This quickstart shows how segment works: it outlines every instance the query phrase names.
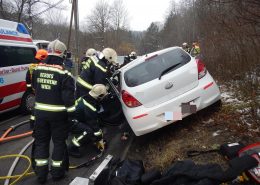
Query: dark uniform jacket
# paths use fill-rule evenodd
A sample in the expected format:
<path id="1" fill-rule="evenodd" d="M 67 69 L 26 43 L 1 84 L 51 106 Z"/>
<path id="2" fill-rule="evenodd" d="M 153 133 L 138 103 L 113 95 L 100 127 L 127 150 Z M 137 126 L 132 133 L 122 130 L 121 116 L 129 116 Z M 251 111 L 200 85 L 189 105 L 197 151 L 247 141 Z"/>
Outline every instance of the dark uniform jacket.
<path id="1" fill-rule="evenodd" d="M 93 56 L 88 59 L 84 65 L 80 75 L 77 80 L 77 90 L 76 97 L 78 98 L 86 95 L 92 89 L 93 85 L 98 84 L 106 84 L 106 79 L 108 76 L 108 71 L 106 61 L 96 58 L 98 57 Z"/>
<path id="2" fill-rule="evenodd" d="M 120 66 L 122 67 L 126 65 L 137 58 L 138 57 L 128 55 L 124 57 L 124 61 L 122 65 Z"/>
<path id="3" fill-rule="evenodd" d="M 55 65 L 56 62 L 50 62 L 47 64 L 42 63 L 37 66 L 33 72 L 32 79 L 32 86 L 35 91 L 36 96 L 35 103 L 35 115 L 36 119 L 59 120 L 63 120 L 67 119 L 68 113 L 72 113 L 75 111 L 74 98 L 74 91 L 75 89 L 74 84 L 74 80 L 72 76 L 68 71 L 64 70 L 61 65 Z M 60 59 L 57 57 L 50 58 L 54 61 Z M 49 61 L 47 59 L 46 63 Z M 55 64 L 50 64 L 50 63 L 54 63 Z"/>
<path id="4" fill-rule="evenodd" d="M 81 60 L 80 71 L 82 71 L 84 66 L 89 58 L 89 57 L 84 56 L 84 57 L 81 58 Z"/>

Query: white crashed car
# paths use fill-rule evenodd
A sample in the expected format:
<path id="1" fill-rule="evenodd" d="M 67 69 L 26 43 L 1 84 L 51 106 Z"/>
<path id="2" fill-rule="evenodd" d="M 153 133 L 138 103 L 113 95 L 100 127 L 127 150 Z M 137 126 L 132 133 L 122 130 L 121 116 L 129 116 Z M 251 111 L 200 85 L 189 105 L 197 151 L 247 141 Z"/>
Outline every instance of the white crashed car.
<path id="1" fill-rule="evenodd" d="M 170 124 L 206 107 L 220 100 L 220 92 L 219 88 L 201 60 L 192 57 L 179 47 L 171 47 L 142 56 L 120 69 L 118 76 L 119 80 L 118 92 L 124 114 L 136 137 L 153 131 Z"/>

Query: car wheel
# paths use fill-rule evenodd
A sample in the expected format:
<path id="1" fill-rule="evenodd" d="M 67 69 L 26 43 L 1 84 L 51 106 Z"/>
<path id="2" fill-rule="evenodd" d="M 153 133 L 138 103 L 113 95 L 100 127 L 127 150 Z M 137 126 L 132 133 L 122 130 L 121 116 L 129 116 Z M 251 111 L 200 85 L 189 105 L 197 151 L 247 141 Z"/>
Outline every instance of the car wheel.
<path id="1" fill-rule="evenodd" d="M 20 108 L 22 113 L 27 114 L 31 113 L 33 109 L 35 101 L 35 95 L 30 91 L 26 91 L 23 96 L 22 99 L 21 106 Z"/>

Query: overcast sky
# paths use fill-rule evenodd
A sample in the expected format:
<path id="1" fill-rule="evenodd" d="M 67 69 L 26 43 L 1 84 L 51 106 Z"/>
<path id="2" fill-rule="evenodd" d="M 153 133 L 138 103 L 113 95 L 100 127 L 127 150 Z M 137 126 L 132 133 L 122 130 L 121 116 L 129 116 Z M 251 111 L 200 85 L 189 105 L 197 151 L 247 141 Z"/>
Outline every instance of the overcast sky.
<path id="1" fill-rule="evenodd" d="M 141 31 L 146 30 L 149 26 L 151 22 L 163 22 L 165 16 L 169 6 L 171 0 L 123 0 L 125 5 L 128 10 L 129 18 L 130 29 L 132 30 Z M 78 0 L 79 4 L 79 16 L 80 24 L 83 22 L 87 15 L 91 14 L 91 9 L 95 7 L 96 2 L 98 2 L 98 0 Z M 71 4 L 68 4 L 69 0 L 66 0 L 65 4 L 70 5 L 67 9 L 65 14 L 69 17 L 71 9 Z M 113 0 L 106 0 L 111 4 L 112 4 Z"/>

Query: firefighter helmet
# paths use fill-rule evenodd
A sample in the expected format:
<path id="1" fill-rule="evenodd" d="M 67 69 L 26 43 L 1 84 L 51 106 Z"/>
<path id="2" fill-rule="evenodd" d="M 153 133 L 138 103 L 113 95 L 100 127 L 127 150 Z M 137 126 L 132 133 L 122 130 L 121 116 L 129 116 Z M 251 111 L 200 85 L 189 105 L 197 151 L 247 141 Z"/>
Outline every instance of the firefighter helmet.
<path id="1" fill-rule="evenodd" d="M 47 51 L 43 49 L 39 49 L 36 54 L 35 57 L 37 60 L 43 60 L 47 58 L 48 54 L 48 52 Z"/>
<path id="2" fill-rule="evenodd" d="M 86 52 L 86 57 L 88 57 L 95 56 L 97 52 L 95 49 L 91 48 L 89 48 Z"/>
<path id="3" fill-rule="evenodd" d="M 48 55 L 57 56 L 63 58 L 66 56 L 67 49 L 65 44 L 62 42 L 58 40 L 53 40 L 55 41 L 50 42 L 48 46 Z"/>
<path id="4" fill-rule="evenodd" d="M 108 93 L 105 85 L 101 84 L 95 84 L 92 88 L 90 92 L 89 93 L 93 98 L 98 99 L 103 99 Z"/>
<path id="5" fill-rule="evenodd" d="M 118 63 L 117 58 L 117 54 L 115 50 L 111 48 L 105 48 L 102 52 L 105 58 L 108 62 L 114 64 L 112 65 L 117 65 Z"/>
<path id="6" fill-rule="evenodd" d="M 183 48 L 187 47 L 188 45 L 185 41 L 182 45 Z"/>
<path id="7" fill-rule="evenodd" d="M 137 55 L 135 51 L 132 51 L 130 54 L 131 57 L 136 57 Z"/>

